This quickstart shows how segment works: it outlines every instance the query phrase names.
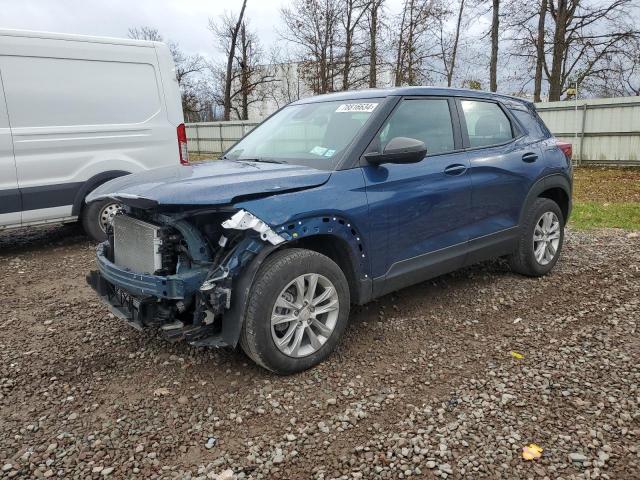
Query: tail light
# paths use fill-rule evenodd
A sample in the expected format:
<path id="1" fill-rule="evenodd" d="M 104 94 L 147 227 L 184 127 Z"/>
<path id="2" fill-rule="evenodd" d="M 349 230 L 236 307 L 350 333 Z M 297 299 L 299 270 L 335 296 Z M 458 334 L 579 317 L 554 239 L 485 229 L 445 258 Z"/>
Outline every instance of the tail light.
<path id="1" fill-rule="evenodd" d="M 184 123 L 177 126 L 177 135 L 179 150 L 179 160 L 182 165 L 189 165 L 189 158 L 187 142 L 186 128 Z"/>
<path id="2" fill-rule="evenodd" d="M 563 142 L 557 141 L 557 146 L 561 149 L 565 156 L 568 162 L 570 163 L 572 159 L 572 144 L 570 143 Z"/>

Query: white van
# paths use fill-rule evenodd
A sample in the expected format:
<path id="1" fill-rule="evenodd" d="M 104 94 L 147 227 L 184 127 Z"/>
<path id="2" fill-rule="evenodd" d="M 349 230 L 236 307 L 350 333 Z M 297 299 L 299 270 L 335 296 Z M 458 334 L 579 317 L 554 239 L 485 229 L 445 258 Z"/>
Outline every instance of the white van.
<path id="1" fill-rule="evenodd" d="M 81 220 L 88 234 L 98 240 L 105 238 L 104 225 L 115 204 L 106 200 L 85 206 L 84 198 L 100 184 L 116 177 L 152 168 L 188 162 L 185 130 L 179 90 L 173 61 L 167 46 L 157 42 L 22 31 L 0 30 L 0 229 L 49 223 Z"/>

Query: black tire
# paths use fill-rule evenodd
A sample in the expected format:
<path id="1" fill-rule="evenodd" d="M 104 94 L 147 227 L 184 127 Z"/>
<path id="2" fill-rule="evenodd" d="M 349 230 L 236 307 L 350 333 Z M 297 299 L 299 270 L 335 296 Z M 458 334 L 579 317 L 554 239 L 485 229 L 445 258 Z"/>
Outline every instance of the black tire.
<path id="1" fill-rule="evenodd" d="M 310 250 L 293 248 L 277 252 L 269 256 L 258 272 L 251 289 L 247 310 L 240 338 L 240 344 L 245 353 L 257 364 L 278 374 L 291 374 L 311 368 L 326 359 L 337 345 L 347 325 L 350 306 L 349 286 L 345 276 L 339 266 L 326 256 Z M 338 296 L 339 307 L 337 319 L 333 330 L 323 345 L 316 351 L 304 357 L 292 357 L 285 354 L 276 346 L 271 329 L 271 316 L 277 299 L 285 287 L 299 276 L 312 273 L 320 274 L 332 283 Z"/>
<path id="2" fill-rule="evenodd" d="M 512 270 L 517 273 L 528 276 L 537 277 L 545 275 L 551 271 L 555 265 L 561 253 L 564 239 L 564 232 L 565 220 L 561 210 L 557 203 L 547 198 L 537 198 L 526 213 L 522 226 L 516 249 L 513 254 L 508 257 L 509 264 Z M 541 264 L 536 258 L 534 251 L 534 231 L 538 222 L 546 212 L 550 212 L 556 215 L 560 224 L 559 229 L 559 244 L 552 259 L 546 264 Z"/>
<path id="3" fill-rule="evenodd" d="M 96 201 L 84 206 L 81 215 L 81 220 L 83 228 L 87 235 L 97 242 L 104 242 L 107 238 L 106 233 L 101 226 L 100 214 L 107 205 L 117 205 L 117 203 L 109 199 L 102 200 Z"/>

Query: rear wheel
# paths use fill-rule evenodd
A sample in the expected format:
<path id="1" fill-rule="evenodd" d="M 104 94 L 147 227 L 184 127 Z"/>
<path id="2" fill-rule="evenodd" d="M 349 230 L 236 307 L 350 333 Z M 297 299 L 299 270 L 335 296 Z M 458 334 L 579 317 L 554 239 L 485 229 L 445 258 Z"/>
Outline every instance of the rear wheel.
<path id="1" fill-rule="evenodd" d="M 560 207 L 552 200 L 545 198 L 537 198 L 526 215 L 516 250 L 509 258 L 509 262 L 513 271 L 528 276 L 541 276 L 546 274 L 553 268 L 559 257 L 562 248 L 564 237 L 564 219 Z"/>
<path id="2" fill-rule="evenodd" d="M 347 324 L 350 304 L 348 283 L 341 269 L 329 258 L 316 252 L 302 249 L 288 249 L 271 255 L 260 269 L 253 284 L 241 337 L 241 345 L 246 354 L 261 366 L 280 374 L 289 374 L 307 369 L 323 361 L 335 348 Z"/>
<path id="3" fill-rule="evenodd" d="M 110 221 L 111 217 L 115 214 L 119 207 L 118 203 L 110 199 L 96 201 L 84 206 L 81 219 L 84 230 L 93 240 L 100 242 L 107 240 L 106 228 Z"/>

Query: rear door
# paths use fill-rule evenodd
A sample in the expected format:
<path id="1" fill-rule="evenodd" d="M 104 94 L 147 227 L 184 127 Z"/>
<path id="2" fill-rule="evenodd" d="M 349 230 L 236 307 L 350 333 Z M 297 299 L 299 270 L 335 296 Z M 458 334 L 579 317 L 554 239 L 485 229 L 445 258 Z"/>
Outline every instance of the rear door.
<path id="1" fill-rule="evenodd" d="M 374 249 L 372 256 L 374 275 L 374 295 L 379 295 L 459 267 L 462 263 L 470 219 L 471 185 L 467 172 L 469 164 L 462 146 L 456 107 L 453 99 L 430 97 L 401 99 L 369 147 L 369 151 L 381 151 L 393 137 L 408 137 L 424 141 L 427 147 L 427 155 L 421 162 L 410 164 L 363 165 L 365 178 Z"/>
<path id="2" fill-rule="evenodd" d="M 13 151 L 12 137 L 7 112 L 1 75 L 0 76 L 0 226 L 17 225 L 21 224 L 21 208 L 20 193 L 18 188 L 16 168 Z"/>
<path id="3" fill-rule="evenodd" d="M 507 241 L 515 234 L 522 206 L 531 186 L 545 168 L 539 142 L 526 134 L 503 105 L 495 101 L 474 98 L 458 100 L 465 146 L 469 157 L 472 188 L 472 212 L 473 222 L 470 239 L 482 239 L 488 243 Z"/>

